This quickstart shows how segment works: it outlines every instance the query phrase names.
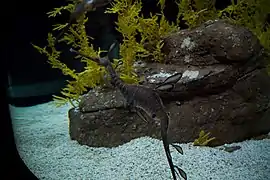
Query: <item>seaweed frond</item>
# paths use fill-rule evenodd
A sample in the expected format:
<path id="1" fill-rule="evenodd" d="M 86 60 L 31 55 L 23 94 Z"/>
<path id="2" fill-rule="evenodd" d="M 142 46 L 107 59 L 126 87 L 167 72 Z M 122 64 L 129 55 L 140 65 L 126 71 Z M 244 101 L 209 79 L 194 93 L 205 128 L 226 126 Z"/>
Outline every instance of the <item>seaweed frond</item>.
<path id="1" fill-rule="evenodd" d="M 121 70 L 122 70 L 120 76 L 126 82 L 130 82 L 134 83 L 138 81 L 137 80 L 136 76 L 134 76 L 134 70 L 133 65 L 136 58 L 137 53 L 144 52 L 143 46 L 137 42 L 135 36 L 137 35 L 138 23 L 139 14 L 141 10 L 142 6 L 142 5 L 141 1 L 135 0 L 137 1 L 127 0 L 116 0 L 116 1 L 112 3 L 112 7 L 107 10 L 106 13 L 117 13 L 118 15 L 118 19 L 116 23 L 117 26 L 116 29 L 118 31 L 122 34 L 123 38 L 123 42 L 120 46 L 120 53 L 121 59 L 123 63 Z"/>
<path id="2" fill-rule="evenodd" d="M 74 11 L 75 5 L 72 3 L 68 4 L 67 6 L 63 6 L 58 8 L 55 8 L 51 11 L 50 11 L 47 13 L 48 17 L 55 17 L 62 14 L 60 13 L 64 10 L 68 10 L 66 11 L 72 12 Z"/>
<path id="3" fill-rule="evenodd" d="M 94 88 L 98 85 L 103 85 L 104 83 L 103 77 L 106 73 L 104 68 L 101 67 L 94 62 L 84 57 L 76 56 L 75 59 L 79 59 L 81 62 L 86 63 L 86 65 L 83 72 L 79 72 L 79 73 L 74 70 L 69 68 L 66 64 L 62 63 L 59 59 L 60 59 L 61 52 L 56 49 L 54 42 L 55 39 L 51 33 L 49 33 L 47 40 L 48 45 L 42 48 L 38 46 L 33 44 L 33 47 L 39 51 L 39 53 L 46 55 L 48 59 L 48 63 L 51 64 L 52 68 L 56 68 L 62 71 L 63 74 L 71 77 L 73 79 L 68 81 L 66 87 L 61 90 L 61 95 L 64 97 L 57 96 L 53 96 L 56 101 L 58 106 L 64 105 L 68 102 L 72 104 L 73 106 L 77 106 L 80 100 L 80 96 L 86 92 L 88 88 Z M 98 57 L 101 50 L 97 51 L 94 50 L 93 45 L 89 45 L 89 38 L 86 33 L 85 28 L 85 24 L 88 20 L 84 15 L 78 19 L 77 23 L 72 25 L 67 33 L 62 37 L 61 41 L 66 43 L 72 46 L 73 48 L 78 49 L 81 53 L 86 54 L 93 57 Z M 48 16 L 55 16 L 62 13 L 59 12 L 65 9 L 71 12 L 74 5 L 69 5 L 59 8 L 55 8 L 54 11 L 50 12 Z M 58 23 L 56 30 L 58 30 L 64 27 L 64 25 L 59 25 Z"/>
<path id="4" fill-rule="evenodd" d="M 210 19 L 213 19 L 217 17 L 217 12 L 215 8 L 215 1 L 211 0 L 195 0 L 194 2 L 190 0 L 180 0 L 177 2 L 178 8 L 177 21 L 178 25 L 180 22 L 180 18 L 182 18 L 190 28 L 197 26 L 206 21 Z"/>
<path id="5" fill-rule="evenodd" d="M 142 38 L 140 43 L 146 45 L 147 55 L 146 57 L 150 56 L 154 61 L 161 62 L 164 58 L 164 56 L 161 49 L 162 49 L 163 43 L 163 38 L 167 36 L 171 33 L 176 31 L 178 29 L 176 25 L 173 23 L 169 23 L 165 17 L 163 13 L 159 14 L 161 15 L 155 14 L 157 15 L 150 15 L 150 18 L 146 18 L 140 17 L 139 20 L 139 26 L 140 24 L 138 31 L 139 31 Z"/>
<path id="6" fill-rule="evenodd" d="M 210 137 L 210 132 L 206 133 L 205 132 L 204 130 L 201 130 L 199 134 L 199 137 L 198 138 L 194 140 L 193 145 L 196 146 L 206 146 L 207 144 L 217 138 L 214 137 L 210 138 L 209 135 Z"/>
<path id="7" fill-rule="evenodd" d="M 120 47 L 120 54 L 122 58 L 125 71 L 124 73 L 129 76 L 132 75 L 133 70 L 132 66 L 135 59 L 147 58 L 155 61 L 162 62 L 163 56 L 161 49 L 163 45 L 162 38 L 169 34 L 177 29 L 176 25 L 168 22 L 163 13 L 163 10 L 165 6 L 165 0 L 160 0 L 157 4 L 161 6 L 161 14 L 150 15 L 150 18 L 144 18 L 140 13 L 142 6 L 141 0 L 134 0 L 136 1 L 128 0 L 116 0 L 112 5 L 114 6 L 106 11 L 106 13 L 118 13 L 117 29 L 122 35 L 124 40 Z M 136 37 L 138 34 L 141 38 L 140 42 L 136 42 Z"/>

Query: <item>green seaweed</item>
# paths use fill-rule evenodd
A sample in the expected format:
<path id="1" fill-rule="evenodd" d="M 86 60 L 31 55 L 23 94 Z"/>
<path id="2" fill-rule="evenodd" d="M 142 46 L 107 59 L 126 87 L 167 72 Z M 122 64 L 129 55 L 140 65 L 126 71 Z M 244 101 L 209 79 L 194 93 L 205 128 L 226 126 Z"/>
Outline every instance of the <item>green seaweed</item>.
<path id="1" fill-rule="evenodd" d="M 115 0 L 112 4 L 112 8 L 107 9 L 106 13 L 118 13 L 118 19 L 116 23 L 117 27 L 116 29 L 122 34 L 124 40 L 120 45 L 120 54 L 123 64 L 119 69 L 120 78 L 129 83 L 138 83 L 140 78 L 138 77 L 133 68 L 133 64 L 136 59 L 148 57 L 152 56 L 155 61 L 162 61 L 163 54 L 162 54 L 161 49 L 163 44 L 161 38 L 176 29 L 176 26 L 168 22 L 162 12 L 161 15 L 154 15 L 149 18 L 145 18 L 140 15 L 140 13 L 142 6 L 141 0 L 131 1 L 133 0 Z M 52 66 L 52 68 L 57 68 L 61 70 L 63 74 L 72 77 L 73 80 L 68 82 L 67 86 L 61 91 L 62 97 L 58 96 L 54 96 L 59 106 L 64 104 L 67 102 L 80 102 L 80 96 L 86 92 L 87 88 L 94 88 L 99 85 L 100 87 L 105 83 L 103 78 L 106 73 L 103 67 L 98 66 L 97 64 L 83 57 L 75 57 L 86 64 L 85 69 L 83 72 L 78 73 L 68 67 L 59 60 L 61 52 L 56 49 L 53 43 L 55 38 L 50 32 L 48 38 L 48 45 L 43 48 L 36 45 L 32 45 L 42 54 L 44 54 L 48 57 L 48 61 Z M 88 19 L 84 14 L 77 22 L 78 23 L 72 25 L 59 42 L 63 42 L 69 45 L 75 49 L 79 49 L 79 52 L 96 58 L 102 51 L 96 52 L 91 44 L 89 46 L 89 38 L 85 31 L 85 24 Z M 68 5 L 54 9 L 47 13 L 50 18 L 61 15 L 61 11 L 68 11 L 70 14 L 74 9 L 75 5 L 75 1 L 71 1 Z M 58 31 L 64 28 L 68 23 L 63 24 L 55 24 L 53 27 L 53 31 Z M 143 40 L 139 42 L 136 41 L 136 36 L 139 32 Z M 146 49 L 145 46 L 146 42 L 150 42 L 152 49 Z M 159 2 L 159 3 L 163 9 L 165 6 L 165 0 Z M 156 17 L 161 16 L 160 20 Z"/>
<path id="2" fill-rule="evenodd" d="M 204 146 L 209 145 L 207 144 L 215 139 L 217 138 L 214 137 L 210 138 L 209 135 L 210 137 L 210 132 L 206 133 L 205 132 L 204 130 L 201 130 L 199 134 L 199 137 L 198 138 L 194 140 L 193 145 L 196 146 Z"/>
<path id="3" fill-rule="evenodd" d="M 83 72 L 78 73 L 68 67 L 63 63 L 59 60 L 61 52 L 57 50 L 54 43 L 55 37 L 53 37 L 52 33 L 49 33 L 47 39 L 48 45 L 42 48 L 38 46 L 33 44 L 33 47 L 37 49 L 41 54 L 45 54 L 48 58 L 48 63 L 54 68 L 60 69 L 64 75 L 70 76 L 73 80 L 69 81 L 65 88 L 62 89 L 61 94 L 64 97 L 58 96 L 54 96 L 54 100 L 56 100 L 56 105 L 59 106 L 63 105 L 69 102 L 74 106 L 77 106 L 80 100 L 80 96 L 86 92 L 89 87 L 93 88 L 100 84 L 104 84 L 103 76 L 106 74 L 105 69 L 101 67 L 95 63 L 83 57 L 76 57 L 76 59 L 80 59 L 80 61 L 86 64 Z M 77 22 L 76 24 L 73 24 L 69 30 L 69 33 L 66 33 L 60 41 L 66 42 L 68 44 L 72 47 L 77 49 L 81 52 L 91 56 L 96 57 L 103 51 L 99 50 L 100 51 L 96 52 L 91 44 L 89 47 L 89 38 L 86 34 L 85 29 L 85 24 L 88 19 L 83 15 Z M 70 4 L 64 7 L 54 9 L 53 11 L 48 13 L 50 18 L 60 14 L 61 10 L 67 10 L 71 12 L 73 7 Z M 65 25 L 59 24 L 53 29 L 58 30 L 62 29 Z"/>
<path id="4" fill-rule="evenodd" d="M 184 20 L 189 27 L 190 28 L 192 28 L 199 25 L 204 22 L 208 20 L 217 18 L 217 11 L 215 8 L 215 1 L 213 0 L 180 0 L 177 2 L 178 8 L 178 12 L 177 19 L 178 25 L 180 22 L 180 20 Z M 182 19 L 179 18 L 182 17 Z"/>

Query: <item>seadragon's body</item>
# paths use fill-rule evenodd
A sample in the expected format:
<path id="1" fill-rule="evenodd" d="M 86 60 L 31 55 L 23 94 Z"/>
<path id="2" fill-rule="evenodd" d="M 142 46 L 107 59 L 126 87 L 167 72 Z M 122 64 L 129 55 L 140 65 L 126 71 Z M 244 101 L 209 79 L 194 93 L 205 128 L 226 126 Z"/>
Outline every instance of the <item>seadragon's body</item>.
<path id="1" fill-rule="evenodd" d="M 133 110 L 138 113 L 139 116 L 145 120 L 150 118 L 154 120 L 156 124 L 160 124 L 161 128 L 161 135 L 166 155 L 171 171 L 174 180 L 176 180 L 176 174 L 175 167 L 182 177 L 186 180 L 186 175 L 184 171 L 173 164 L 172 159 L 170 152 L 168 139 L 167 134 L 169 119 L 168 115 L 165 111 L 163 103 L 156 91 L 150 88 L 141 85 L 137 85 L 127 84 L 122 81 L 112 66 L 108 56 L 101 58 L 96 58 L 88 57 L 91 59 L 105 67 L 111 78 L 111 83 L 117 88 L 118 88 L 126 100 L 126 106 L 129 110 Z M 176 145 L 172 145 L 179 150 L 178 151 L 182 152 L 181 147 Z M 115 44 L 113 44 L 110 48 L 109 52 L 112 50 Z M 146 119 L 142 114 L 146 115 Z M 79 53 L 74 50 L 71 51 Z M 182 76 L 178 76 L 178 78 L 180 77 Z"/>

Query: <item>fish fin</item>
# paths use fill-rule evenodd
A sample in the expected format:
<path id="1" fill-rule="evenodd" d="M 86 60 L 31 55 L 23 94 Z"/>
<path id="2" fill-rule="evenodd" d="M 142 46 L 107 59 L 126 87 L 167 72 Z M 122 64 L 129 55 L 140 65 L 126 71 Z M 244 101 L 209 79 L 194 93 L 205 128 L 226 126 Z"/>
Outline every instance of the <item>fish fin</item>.
<path id="1" fill-rule="evenodd" d="M 174 85 L 170 84 L 162 84 L 160 85 L 156 87 L 155 86 L 155 90 L 166 91 L 171 91 L 174 87 Z"/>
<path id="2" fill-rule="evenodd" d="M 187 175 L 184 170 L 183 170 L 177 166 L 175 164 L 174 167 L 175 168 L 178 170 L 176 171 L 178 176 L 179 176 L 180 173 L 180 176 L 186 180 L 187 180 Z M 177 171 L 178 171 L 178 172 L 177 173 Z"/>
<path id="3" fill-rule="evenodd" d="M 183 155 L 183 150 L 181 146 L 175 144 L 171 144 L 179 153 Z"/>
<path id="4" fill-rule="evenodd" d="M 110 53 L 116 46 L 116 45 L 118 42 L 116 39 L 111 45 L 109 48 L 108 53 Z"/>
<path id="5" fill-rule="evenodd" d="M 109 61 L 109 62 L 113 62 L 113 59 L 110 55 L 110 54 L 112 51 L 116 46 L 118 42 L 119 41 L 115 40 L 114 41 L 110 46 L 107 54 L 106 57 Z"/>
<path id="6" fill-rule="evenodd" d="M 182 77 L 183 73 L 179 73 L 181 72 L 175 74 L 171 76 L 170 76 L 163 81 L 162 84 L 174 84 L 178 82 Z"/>
<path id="7" fill-rule="evenodd" d="M 174 89 L 176 83 L 181 79 L 183 74 L 181 73 L 177 73 L 173 75 L 164 80 L 161 84 L 156 87 L 155 90 L 166 91 L 170 91 Z"/>

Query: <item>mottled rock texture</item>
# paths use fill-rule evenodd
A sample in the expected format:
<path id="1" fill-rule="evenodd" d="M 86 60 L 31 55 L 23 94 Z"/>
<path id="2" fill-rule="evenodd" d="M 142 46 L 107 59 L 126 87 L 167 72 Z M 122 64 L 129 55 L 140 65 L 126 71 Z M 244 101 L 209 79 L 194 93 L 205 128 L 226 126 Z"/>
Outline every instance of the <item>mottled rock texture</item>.
<path id="1" fill-rule="evenodd" d="M 266 53 L 255 36 L 245 28 L 233 25 L 224 21 L 217 20 L 207 22 L 196 28 L 189 30 L 182 30 L 165 38 L 163 51 L 166 55 L 165 60 L 167 64 L 151 63 L 136 63 L 136 70 L 139 75 L 144 76 L 143 85 L 154 88 L 167 77 L 177 72 L 182 72 L 183 76 L 172 91 L 158 91 L 171 118 L 169 126 L 169 138 L 171 142 L 190 142 L 197 138 L 201 129 L 211 133 L 216 139 L 208 144 L 212 146 L 244 140 L 270 131 L 270 111 L 269 107 L 270 91 L 270 80 L 265 67 Z M 149 136 L 160 139 L 160 127 L 152 122 L 147 123 L 139 118 L 135 113 L 131 113 L 123 108 L 124 99 L 118 90 L 110 88 L 92 90 L 83 96 L 79 108 L 69 110 L 70 130 L 70 137 L 82 144 L 99 147 L 114 147 L 128 142 L 132 139 L 143 136 Z"/>

